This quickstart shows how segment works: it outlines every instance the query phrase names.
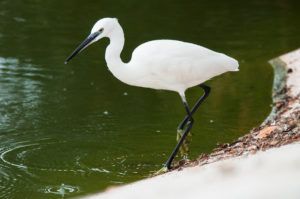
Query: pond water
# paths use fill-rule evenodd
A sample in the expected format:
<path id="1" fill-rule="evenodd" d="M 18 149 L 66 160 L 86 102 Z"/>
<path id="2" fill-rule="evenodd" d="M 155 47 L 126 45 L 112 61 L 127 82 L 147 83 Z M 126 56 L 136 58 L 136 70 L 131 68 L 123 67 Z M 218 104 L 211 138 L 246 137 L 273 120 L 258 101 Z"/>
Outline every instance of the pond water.
<path id="1" fill-rule="evenodd" d="M 130 1 L 102 0 L 98 1 L 56 0 L 49 1 L 33 0 L 18 1 L 14 0 L 0 0 L 0 198 L 24 198 L 37 199 L 66 198 L 100 191 L 110 186 L 118 185 L 134 181 L 147 177 L 151 172 L 159 169 L 166 160 L 176 144 L 176 126 L 184 118 L 185 110 L 177 93 L 128 86 L 115 79 L 107 69 L 104 57 L 104 52 L 109 40 L 102 41 L 91 46 L 79 55 L 68 65 L 64 65 L 64 60 L 88 34 L 95 21 L 104 17 L 117 17 L 124 30 L 126 39 L 124 51 L 122 55 L 123 60 L 128 61 L 134 48 L 145 41 L 166 38 L 193 42 L 226 54 L 239 60 L 240 72 L 226 73 L 207 82 L 212 89 L 211 95 L 196 114 L 191 143 L 191 157 L 195 158 L 202 153 L 210 152 L 218 142 L 229 142 L 246 133 L 253 127 L 261 123 L 270 111 L 273 72 L 267 61 L 272 58 L 299 47 L 299 1 L 263 1 L 259 0 L 247 1 L 218 1 L 212 0 L 190 1 L 171 0 L 161 1 Z M 192 105 L 202 93 L 200 88 L 193 88 L 187 91 L 188 100 Z"/>

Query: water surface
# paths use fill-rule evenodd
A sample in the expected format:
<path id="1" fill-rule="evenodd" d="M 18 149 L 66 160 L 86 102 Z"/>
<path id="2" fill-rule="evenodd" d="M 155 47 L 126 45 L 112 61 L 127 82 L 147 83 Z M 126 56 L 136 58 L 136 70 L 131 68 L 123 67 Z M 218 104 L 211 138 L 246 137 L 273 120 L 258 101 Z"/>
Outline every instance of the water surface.
<path id="1" fill-rule="evenodd" d="M 102 41 L 88 48 L 67 65 L 63 64 L 65 59 L 88 34 L 95 21 L 103 17 L 117 17 L 124 29 L 126 41 L 122 59 L 128 61 L 134 48 L 145 41 L 166 38 L 193 42 L 234 57 L 240 62 L 240 72 L 224 74 L 206 83 L 212 87 L 211 95 L 196 114 L 191 145 L 191 157 L 195 158 L 202 153 L 210 152 L 217 142 L 229 142 L 245 133 L 263 121 L 270 111 L 272 78 L 274 74 L 266 61 L 281 54 L 299 47 L 299 3 L 295 1 L 230 1 L 157 1 L 96 1 L 89 0 L 83 1 L 1 0 L 0 5 L 0 171 L 0 198 L 65 198 L 100 191 L 110 186 L 131 182 L 148 176 L 151 171 L 159 169 L 168 157 L 176 143 L 176 128 L 185 113 L 180 97 L 175 93 L 128 86 L 115 79 L 107 69 L 104 59 L 104 52 L 109 40 Z M 200 88 L 193 88 L 187 91 L 188 100 L 192 105 L 202 93 Z"/>

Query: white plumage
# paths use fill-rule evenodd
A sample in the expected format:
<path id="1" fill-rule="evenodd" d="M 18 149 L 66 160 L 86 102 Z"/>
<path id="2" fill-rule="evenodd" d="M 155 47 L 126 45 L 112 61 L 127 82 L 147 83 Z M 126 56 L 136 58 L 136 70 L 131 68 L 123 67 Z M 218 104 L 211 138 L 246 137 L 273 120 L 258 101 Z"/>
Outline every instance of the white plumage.
<path id="1" fill-rule="evenodd" d="M 104 37 L 110 38 L 110 43 L 106 49 L 105 58 L 108 67 L 115 77 L 127 84 L 135 86 L 169 90 L 178 92 L 183 100 L 187 112 L 187 116 L 184 120 L 178 127 L 178 134 L 180 139 L 176 147 L 164 167 L 162 171 L 170 168 L 171 163 L 187 134 L 191 129 L 194 121 L 192 115 L 203 101 L 206 99 L 211 89 L 202 83 L 213 77 L 228 71 L 238 71 L 238 62 L 234 59 L 224 54 L 216 52 L 195 44 L 173 40 L 155 40 L 144 43 L 137 47 L 132 54 L 130 62 L 124 64 L 120 57 L 124 44 L 124 35 L 123 30 L 116 18 L 105 18 L 98 21 L 92 28 L 91 33 L 83 43 L 67 58 L 66 63 L 90 44 Z M 190 111 L 185 98 L 185 90 L 197 85 L 204 89 L 205 93 L 199 100 L 194 107 Z M 187 126 L 183 134 L 182 132 L 185 126 Z"/>
<path id="2" fill-rule="evenodd" d="M 127 63 L 123 63 L 120 57 L 124 44 L 124 35 L 123 30 L 116 18 L 104 18 L 95 23 L 92 29 L 91 35 L 96 34 L 93 39 L 89 41 L 86 45 L 74 51 L 67 61 L 68 61 L 80 51 L 92 43 L 104 37 L 110 38 L 110 43 L 106 50 L 105 58 L 109 69 L 113 75 L 123 82 L 130 85 L 158 89 L 163 89 L 175 91 L 183 95 L 186 89 L 200 84 L 208 80 L 213 77 L 228 71 L 238 71 L 238 63 L 235 59 L 231 58 L 224 54 L 218 53 L 201 46 L 195 44 L 174 40 L 156 40 L 147 42 L 140 45 L 133 51 L 131 61 Z"/>
<path id="3" fill-rule="evenodd" d="M 178 93 L 183 93 L 187 88 L 192 87 L 204 82 L 213 77 L 228 71 L 238 71 L 238 63 L 236 60 L 225 55 L 191 43 L 173 40 L 153 40 L 145 43 L 137 47 L 133 52 L 131 61 L 127 65 L 129 67 L 136 68 L 142 78 L 140 79 L 135 79 L 134 85 L 158 89 L 165 89 L 180 92 Z"/>

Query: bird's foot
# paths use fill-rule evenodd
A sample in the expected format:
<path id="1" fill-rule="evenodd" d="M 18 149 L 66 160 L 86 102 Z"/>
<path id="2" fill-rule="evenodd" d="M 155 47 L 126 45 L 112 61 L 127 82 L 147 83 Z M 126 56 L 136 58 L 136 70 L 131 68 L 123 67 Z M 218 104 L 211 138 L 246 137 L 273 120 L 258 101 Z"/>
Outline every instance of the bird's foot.
<path id="1" fill-rule="evenodd" d="M 169 171 L 168 167 L 165 166 L 163 167 L 159 170 L 154 173 L 154 176 L 159 175 L 165 173 Z"/>

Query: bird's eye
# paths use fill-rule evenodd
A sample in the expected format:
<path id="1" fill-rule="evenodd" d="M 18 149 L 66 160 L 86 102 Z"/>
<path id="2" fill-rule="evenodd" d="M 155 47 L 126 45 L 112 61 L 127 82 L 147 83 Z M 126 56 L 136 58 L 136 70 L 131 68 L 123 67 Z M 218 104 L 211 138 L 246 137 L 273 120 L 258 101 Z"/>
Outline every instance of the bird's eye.
<path id="1" fill-rule="evenodd" d="M 100 32 L 103 32 L 104 28 L 102 28 L 98 31 Z"/>

